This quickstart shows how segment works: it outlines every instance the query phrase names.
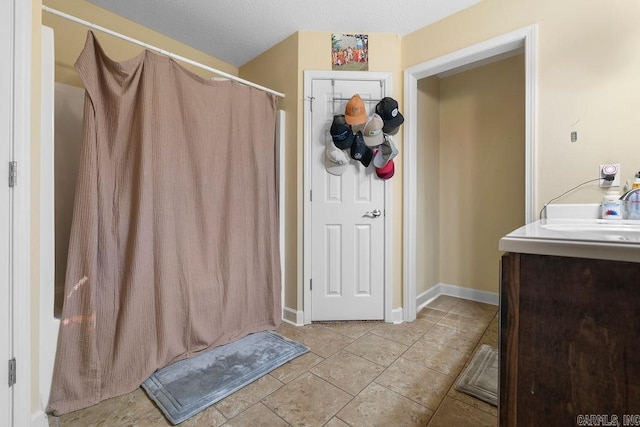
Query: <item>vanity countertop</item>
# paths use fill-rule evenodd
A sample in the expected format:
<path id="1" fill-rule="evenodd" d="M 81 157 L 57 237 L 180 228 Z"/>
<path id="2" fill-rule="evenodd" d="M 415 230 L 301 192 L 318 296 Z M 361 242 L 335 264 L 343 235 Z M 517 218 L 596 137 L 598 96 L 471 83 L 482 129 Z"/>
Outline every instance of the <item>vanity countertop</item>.
<path id="1" fill-rule="evenodd" d="M 617 220 L 558 218 L 556 219 L 543 219 L 523 226 L 503 237 L 499 243 L 499 249 L 506 252 L 535 254 L 608 260 L 635 262 L 640 263 L 640 220 Z"/>

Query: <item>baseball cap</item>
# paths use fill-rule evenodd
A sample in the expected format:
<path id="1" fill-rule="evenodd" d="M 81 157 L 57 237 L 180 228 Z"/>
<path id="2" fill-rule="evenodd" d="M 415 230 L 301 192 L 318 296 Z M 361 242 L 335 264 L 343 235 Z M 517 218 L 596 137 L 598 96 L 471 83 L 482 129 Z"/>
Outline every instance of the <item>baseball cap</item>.
<path id="1" fill-rule="evenodd" d="M 400 125 L 404 122 L 404 118 L 398 109 L 398 105 L 397 101 L 389 97 L 383 97 L 378 103 L 375 109 L 377 114 L 381 117 L 384 122 L 383 132 L 388 134 L 395 135 L 398 130 Z"/>
<path id="2" fill-rule="evenodd" d="M 348 124 L 353 125 L 364 124 L 367 120 L 366 112 L 365 108 L 364 103 L 359 95 L 355 93 L 350 99 L 347 104 L 345 108 L 345 119 Z"/>
<path id="3" fill-rule="evenodd" d="M 383 130 L 384 123 L 382 119 L 379 115 L 374 113 L 367 121 L 362 132 L 363 134 L 365 144 L 370 147 L 374 147 L 382 144 L 384 140 Z"/>
<path id="4" fill-rule="evenodd" d="M 384 167 L 390 160 L 397 156 L 398 150 L 391 136 L 386 134 L 385 133 L 383 143 L 374 150 L 374 154 L 373 161 L 375 167 L 380 168 Z"/>
<path id="5" fill-rule="evenodd" d="M 330 129 L 330 133 L 333 141 L 336 147 L 340 149 L 349 149 L 353 141 L 353 133 L 350 125 L 346 123 L 344 115 L 334 115 L 333 121 Z"/>
<path id="6" fill-rule="evenodd" d="M 376 168 L 376 173 L 378 177 L 384 180 L 391 178 L 394 174 L 395 169 L 393 160 L 389 160 L 385 166 L 381 168 Z"/>
<path id="7" fill-rule="evenodd" d="M 354 137 L 354 140 L 351 146 L 351 158 L 359 161 L 366 167 L 368 167 L 372 159 L 373 155 L 372 151 L 365 143 L 361 132 L 357 132 Z"/>
<path id="8" fill-rule="evenodd" d="M 331 141 L 326 144 L 325 155 L 325 167 L 328 172 L 334 175 L 342 175 L 345 171 L 348 166 L 350 161 L 344 151 L 335 146 Z"/>

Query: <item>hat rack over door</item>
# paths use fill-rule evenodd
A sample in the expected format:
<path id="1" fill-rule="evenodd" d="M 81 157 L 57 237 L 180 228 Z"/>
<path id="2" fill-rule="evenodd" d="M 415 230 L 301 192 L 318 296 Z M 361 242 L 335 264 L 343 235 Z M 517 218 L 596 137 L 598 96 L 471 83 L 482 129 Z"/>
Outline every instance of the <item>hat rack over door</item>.
<path id="1" fill-rule="evenodd" d="M 332 110 L 333 115 L 335 115 L 335 102 L 338 101 L 348 101 L 352 98 L 351 97 L 347 98 L 341 97 L 336 97 L 335 94 L 335 79 L 331 79 L 332 87 L 332 94 L 331 98 Z M 382 100 L 378 99 L 369 99 L 363 98 L 361 97 L 362 101 L 370 103 L 371 102 L 378 102 Z M 380 86 L 384 88 L 384 82 L 383 80 L 379 80 Z"/>

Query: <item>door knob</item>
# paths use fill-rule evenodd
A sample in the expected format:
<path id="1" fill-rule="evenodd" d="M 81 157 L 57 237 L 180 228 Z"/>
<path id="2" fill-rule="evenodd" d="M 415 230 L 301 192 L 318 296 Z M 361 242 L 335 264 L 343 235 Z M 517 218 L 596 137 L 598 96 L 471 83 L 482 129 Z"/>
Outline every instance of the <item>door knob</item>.
<path id="1" fill-rule="evenodd" d="M 366 211 L 365 216 L 370 216 L 374 218 L 381 216 L 381 211 L 378 209 L 374 209 L 373 211 L 367 212 Z"/>

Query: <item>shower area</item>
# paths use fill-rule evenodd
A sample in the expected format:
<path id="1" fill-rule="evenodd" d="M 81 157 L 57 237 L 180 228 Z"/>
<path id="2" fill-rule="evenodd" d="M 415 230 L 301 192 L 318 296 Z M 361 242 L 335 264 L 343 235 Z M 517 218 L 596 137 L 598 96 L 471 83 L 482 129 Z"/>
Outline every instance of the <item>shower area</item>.
<path id="1" fill-rule="evenodd" d="M 46 407 L 49 401 L 61 323 L 69 323 L 69 317 L 62 321 L 64 299 L 69 298 L 65 293 L 65 278 L 70 241 L 78 175 L 81 164 L 81 149 L 83 138 L 83 121 L 86 89 L 56 82 L 55 69 L 54 31 L 50 28 L 42 26 L 42 61 L 41 152 L 40 177 L 41 191 L 40 204 L 41 208 L 40 227 L 40 313 L 39 364 L 40 369 L 39 386 L 41 407 Z M 274 252 L 282 251 L 284 238 L 277 230 L 284 230 L 283 219 L 277 216 L 284 203 L 282 188 L 284 181 L 283 169 L 280 165 L 284 157 L 284 111 L 275 111 L 275 149 L 273 153 L 275 204 L 269 208 L 276 214 Z M 278 272 L 276 288 L 278 292 L 277 300 L 282 300 L 283 286 Z M 195 345 L 194 349 L 208 347 L 207 341 Z M 282 257 L 276 260 L 278 269 L 282 269 Z M 231 334 L 221 338 L 220 342 L 231 340 Z M 281 308 L 273 317 L 281 320 Z M 218 307 L 223 301 L 219 301 L 214 304 Z"/>

